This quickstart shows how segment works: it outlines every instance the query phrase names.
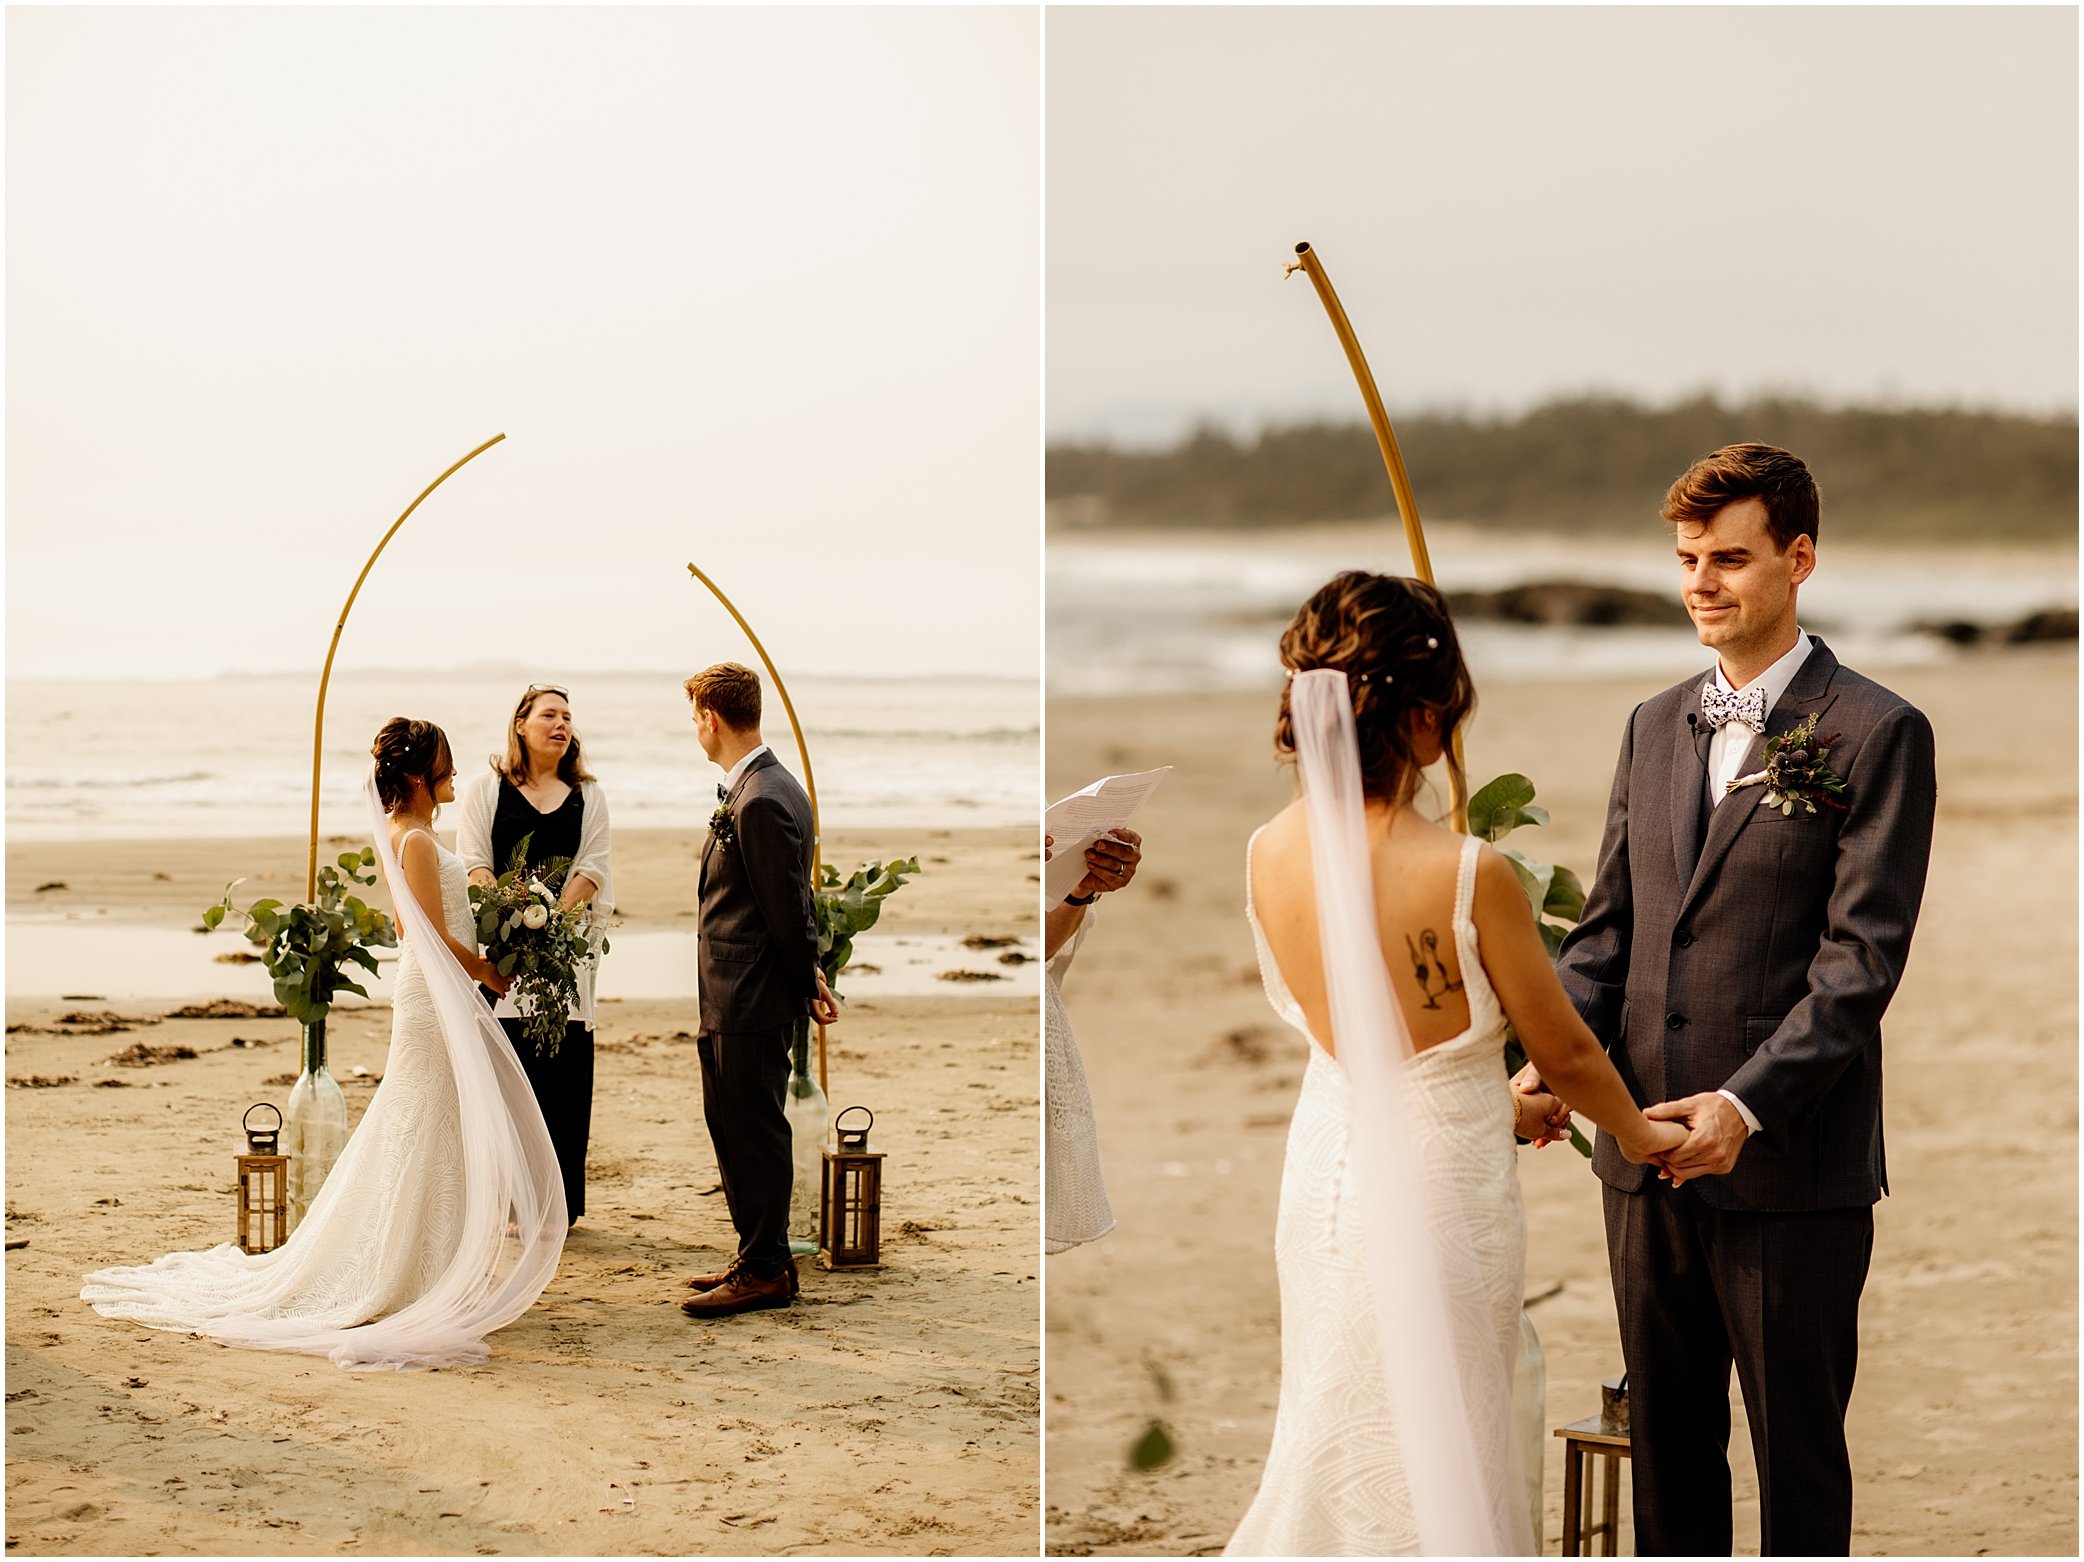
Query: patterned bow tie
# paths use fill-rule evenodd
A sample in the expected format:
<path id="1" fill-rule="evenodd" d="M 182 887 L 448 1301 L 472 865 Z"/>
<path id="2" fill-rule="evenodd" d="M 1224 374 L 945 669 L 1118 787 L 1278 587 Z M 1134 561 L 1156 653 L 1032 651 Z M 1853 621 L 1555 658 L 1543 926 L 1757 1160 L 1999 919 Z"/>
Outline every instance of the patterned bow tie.
<path id="1" fill-rule="evenodd" d="M 1736 694 L 1727 694 L 1712 679 L 1702 685 L 1701 701 L 1703 717 L 1712 729 L 1718 729 L 1732 721 L 1739 722 L 1756 734 L 1763 734 L 1766 720 L 1766 691 L 1762 685 L 1756 684 Z"/>
<path id="2" fill-rule="evenodd" d="M 719 783 L 716 787 L 716 793 L 718 804 L 728 804 L 729 800 L 728 790 L 724 784 Z"/>

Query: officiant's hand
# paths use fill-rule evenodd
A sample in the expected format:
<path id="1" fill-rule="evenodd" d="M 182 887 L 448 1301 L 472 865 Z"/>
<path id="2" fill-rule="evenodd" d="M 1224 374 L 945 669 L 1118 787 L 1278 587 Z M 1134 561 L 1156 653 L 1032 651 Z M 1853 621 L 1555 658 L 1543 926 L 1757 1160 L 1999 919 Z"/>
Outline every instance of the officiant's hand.
<path id="1" fill-rule="evenodd" d="M 1087 872 L 1073 892 L 1080 897 L 1110 892 L 1126 887 L 1135 875 L 1141 856 L 1139 833 L 1121 826 L 1109 835 L 1100 837 L 1085 853 Z"/>
<path id="2" fill-rule="evenodd" d="M 812 1014 L 817 1023 L 828 1026 L 836 1023 L 839 1016 L 839 1008 L 821 969 L 816 972 L 817 993 L 812 1005 Z"/>
<path id="3" fill-rule="evenodd" d="M 1660 1177 L 1671 1182 L 1675 1188 L 1696 1177 L 1728 1174 L 1733 1168 L 1750 1131 L 1735 1107 L 1719 1093 L 1705 1092 L 1647 1108 L 1644 1115 L 1654 1121 L 1683 1123 L 1689 1130 L 1688 1138 L 1675 1150 L 1659 1158 Z"/>

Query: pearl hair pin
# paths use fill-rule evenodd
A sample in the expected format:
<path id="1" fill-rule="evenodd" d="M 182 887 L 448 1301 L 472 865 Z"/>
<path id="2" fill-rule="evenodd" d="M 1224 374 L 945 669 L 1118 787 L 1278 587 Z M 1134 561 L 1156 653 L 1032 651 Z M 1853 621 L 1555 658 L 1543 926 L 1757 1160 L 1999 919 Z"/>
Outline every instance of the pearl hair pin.
<path id="1" fill-rule="evenodd" d="M 1378 675 L 1365 673 L 1357 674 L 1347 673 L 1349 683 L 1366 684 L 1377 681 Z M 1291 683 L 1301 669 L 1291 668 L 1284 668 L 1284 679 Z M 1393 675 L 1386 673 L 1379 675 L 1379 681 L 1386 686 L 1394 683 Z M 1337 669 L 1311 669 L 1315 670 L 1339 670 Z"/>

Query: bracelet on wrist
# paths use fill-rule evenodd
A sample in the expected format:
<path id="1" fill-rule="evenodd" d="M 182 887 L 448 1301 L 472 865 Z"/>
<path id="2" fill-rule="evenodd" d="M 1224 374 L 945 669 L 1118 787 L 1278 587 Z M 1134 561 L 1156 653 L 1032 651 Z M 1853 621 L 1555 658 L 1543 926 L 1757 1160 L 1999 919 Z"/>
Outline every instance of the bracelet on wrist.
<path id="1" fill-rule="evenodd" d="M 1083 907 L 1089 906 L 1095 903 L 1099 897 L 1098 891 L 1093 894 L 1081 897 L 1074 894 L 1065 896 L 1063 903 L 1070 906 Z"/>

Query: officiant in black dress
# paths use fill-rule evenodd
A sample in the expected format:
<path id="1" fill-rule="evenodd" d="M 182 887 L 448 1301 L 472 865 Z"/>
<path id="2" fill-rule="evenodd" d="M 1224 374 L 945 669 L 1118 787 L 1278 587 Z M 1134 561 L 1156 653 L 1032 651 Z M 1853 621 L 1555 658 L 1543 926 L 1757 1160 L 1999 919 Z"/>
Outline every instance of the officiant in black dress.
<path id="1" fill-rule="evenodd" d="M 560 907 L 589 904 L 604 917 L 613 907 L 608 813 L 603 790 L 585 768 L 565 688 L 537 683 L 520 697 L 508 729 L 506 751 L 463 790 L 457 850 L 474 884 L 488 884 L 507 869 L 525 840 L 525 862 L 558 896 Z M 575 1223 L 585 1209 L 585 1171 L 594 1080 L 595 956 L 582 963 L 577 971 L 578 1003 L 568 1017 L 565 1036 L 554 1055 L 541 1056 L 523 1034 L 522 1019 L 511 998 L 500 998 L 495 1009 L 531 1083 L 559 1160 L 570 1218 Z M 559 858 L 568 861 L 560 882 L 545 871 Z"/>

